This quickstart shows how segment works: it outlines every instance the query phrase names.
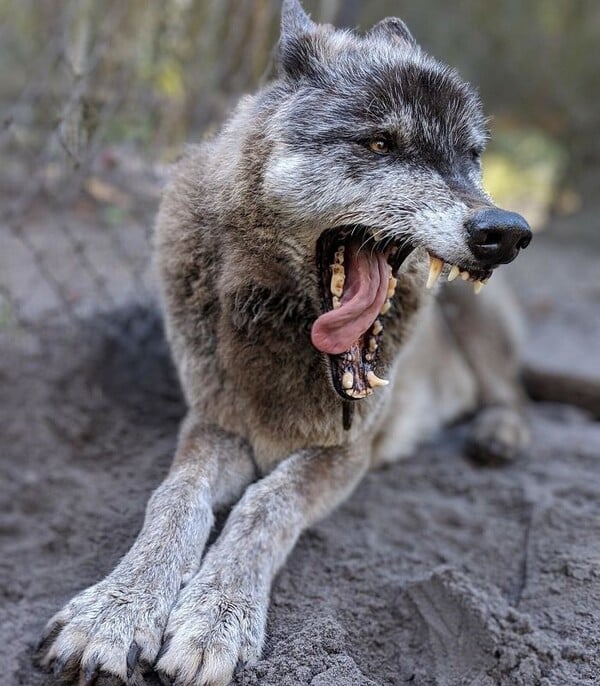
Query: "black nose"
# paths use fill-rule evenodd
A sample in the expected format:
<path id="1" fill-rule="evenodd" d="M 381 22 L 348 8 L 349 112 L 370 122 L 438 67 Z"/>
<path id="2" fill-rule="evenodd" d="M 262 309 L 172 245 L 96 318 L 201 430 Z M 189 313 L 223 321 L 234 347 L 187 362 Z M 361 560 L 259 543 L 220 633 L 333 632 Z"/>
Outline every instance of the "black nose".
<path id="1" fill-rule="evenodd" d="M 520 249 L 526 248 L 531 241 L 532 233 L 527 221 L 518 213 L 506 211 L 496 208 L 489 208 L 478 212 L 467 221 L 465 225 L 468 235 L 468 245 L 474 256 L 483 264 L 490 267 L 500 264 L 506 264 L 515 259 Z"/>

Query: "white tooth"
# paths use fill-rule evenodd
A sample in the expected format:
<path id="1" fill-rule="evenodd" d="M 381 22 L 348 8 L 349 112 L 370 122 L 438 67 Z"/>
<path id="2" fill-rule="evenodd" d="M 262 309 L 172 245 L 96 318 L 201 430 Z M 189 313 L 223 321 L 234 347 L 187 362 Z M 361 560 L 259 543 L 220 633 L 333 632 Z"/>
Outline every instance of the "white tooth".
<path id="1" fill-rule="evenodd" d="M 372 229 L 371 234 L 375 242 L 379 242 L 383 240 L 385 236 L 385 232 L 382 230 L 373 230 Z"/>
<path id="2" fill-rule="evenodd" d="M 339 297 L 334 295 L 332 299 L 333 305 L 333 309 L 337 309 L 341 307 L 341 301 Z"/>
<path id="3" fill-rule="evenodd" d="M 426 286 L 429 289 L 433 288 L 444 266 L 444 262 L 439 258 L 435 257 L 430 254 L 430 264 L 429 273 Z"/>
<path id="4" fill-rule="evenodd" d="M 391 304 L 391 302 L 388 298 L 384 303 L 380 311 L 380 315 L 384 315 L 390 310 Z"/>
<path id="5" fill-rule="evenodd" d="M 369 352 L 374 353 L 378 346 L 375 337 L 371 336 L 369 340 Z"/>
<path id="6" fill-rule="evenodd" d="M 455 279 L 456 279 L 460 272 L 459 266 L 455 265 L 454 264 L 451 268 L 449 273 L 447 279 L 449 282 L 454 280 Z"/>
<path id="7" fill-rule="evenodd" d="M 365 359 L 368 361 L 372 361 L 373 359 L 373 354 L 369 353 L 366 353 L 365 355 Z"/>
<path id="8" fill-rule="evenodd" d="M 349 389 L 345 389 L 346 396 L 347 395 L 351 397 L 355 397 L 354 396 L 355 391 L 351 388 Z"/>
<path id="9" fill-rule="evenodd" d="M 366 397 L 367 393 L 366 389 L 362 391 L 356 390 L 353 393 L 353 397 L 359 399 Z"/>
<path id="10" fill-rule="evenodd" d="M 332 274 L 330 285 L 330 290 L 332 294 L 338 297 L 342 296 L 345 279 L 344 274 L 334 271 Z M 338 264 L 334 266 L 340 267 Z M 343 267 L 340 268 L 343 269 Z"/>
<path id="11" fill-rule="evenodd" d="M 390 276 L 388 283 L 387 298 L 391 298 L 394 295 L 396 286 L 397 286 L 397 279 L 392 276 Z"/>
<path id="12" fill-rule="evenodd" d="M 373 325 L 373 330 L 372 332 L 374 336 L 378 335 L 383 330 L 383 326 L 380 321 L 379 319 L 376 319 Z"/>
<path id="13" fill-rule="evenodd" d="M 350 372 L 345 372 L 342 377 L 342 387 L 347 390 L 352 388 L 354 384 L 354 378 L 352 373 Z"/>
<path id="14" fill-rule="evenodd" d="M 385 386 L 389 384 L 389 381 L 384 379 L 379 378 L 372 370 L 367 373 L 367 380 L 370 386 L 373 388 Z"/>
<path id="15" fill-rule="evenodd" d="M 475 294 L 479 294 L 483 288 L 485 284 L 485 283 L 479 280 L 474 282 L 474 292 Z"/>
<path id="16" fill-rule="evenodd" d="M 340 265 L 343 264 L 344 260 L 344 246 L 340 246 L 335 253 L 335 258 L 334 256 L 335 263 Z"/>
<path id="17" fill-rule="evenodd" d="M 461 279 L 464 281 L 468 280 L 470 277 L 470 276 L 469 272 L 465 270 L 461 272 Z"/>

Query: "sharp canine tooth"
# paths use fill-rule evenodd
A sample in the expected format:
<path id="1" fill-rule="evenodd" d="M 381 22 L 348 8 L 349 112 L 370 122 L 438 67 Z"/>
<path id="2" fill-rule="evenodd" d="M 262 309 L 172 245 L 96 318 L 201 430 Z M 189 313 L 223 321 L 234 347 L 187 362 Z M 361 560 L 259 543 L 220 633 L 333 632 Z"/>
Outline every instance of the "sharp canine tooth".
<path id="1" fill-rule="evenodd" d="M 379 320 L 380 319 L 376 319 L 373 325 L 373 335 L 378 335 L 383 330 L 383 326 Z"/>
<path id="2" fill-rule="evenodd" d="M 388 283 L 388 285 L 387 298 L 391 298 L 394 294 L 397 283 L 397 279 L 392 276 L 390 276 Z"/>
<path id="3" fill-rule="evenodd" d="M 459 267 L 456 265 L 452 265 L 452 266 L 448 275 L 447 279 L 448 281 L 452 281 L 457 278 L 458 274 L 459 275 L 460 271 Z"/>
<path id="4" fill-rule="evenodd" d="M 345 372 L 342 377 L 342 387 L 347 390 L 352 388 L 354 384 L 354 378 L 352 373 L 350 372 Z"/>
<path id="5" fill-rule="evenodd" d="M 464 281 L 468 280 L 470 276 L 469 272 L 467 271 L 462 271 L 461 274 L 461 279 Z"/>
<path id="6" fill-rule="evenodd" d="M 372 370 L 367 373 L 367 380 L 370 386 L 373 388 L 385 386 L 389 384 L 389 381 L 384 379 L 379 378 Z"/>
<path id="7" fill-rule="evenodd" d="M 444 266 L 444 262 L 440 258 L 435 257 L 430 254 L 430 268 L 426 286 L 429 290 L 434 286 Z"/>
<path id="8" fill-rule="evenodd" d="M 479 280 L 474 283 L 474 292 L 475 294 L 479 294 L 483 287 L 484 287 L 485 283 Z"/>
<path id="9" fill-rule="evenodd" d="M 384 303 L 380 311 L 380 315 L 385 315 L 389 310 L 391 306 L 391 302 L 388 298 Z"/>

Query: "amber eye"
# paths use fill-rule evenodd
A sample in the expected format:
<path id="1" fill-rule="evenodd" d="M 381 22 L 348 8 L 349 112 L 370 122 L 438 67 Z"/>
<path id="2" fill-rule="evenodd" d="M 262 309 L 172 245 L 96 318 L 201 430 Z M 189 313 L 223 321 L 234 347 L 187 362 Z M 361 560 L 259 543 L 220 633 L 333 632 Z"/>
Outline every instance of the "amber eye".
<path id="1" fill-rule="evenodd" d="M 479 163 L 481 159 L 482 152 L 481 149 L 477 148 L 472 148 L 469 152 L 472 161 Z"/>
<path id="2" fill-rule="evenodd" d="M 369 141 L 369 149 L 373 152 L 380 154 L 386 154 L 390 152 L 390 144 L 385 139 L 381 138 L 377 138 Z"/>

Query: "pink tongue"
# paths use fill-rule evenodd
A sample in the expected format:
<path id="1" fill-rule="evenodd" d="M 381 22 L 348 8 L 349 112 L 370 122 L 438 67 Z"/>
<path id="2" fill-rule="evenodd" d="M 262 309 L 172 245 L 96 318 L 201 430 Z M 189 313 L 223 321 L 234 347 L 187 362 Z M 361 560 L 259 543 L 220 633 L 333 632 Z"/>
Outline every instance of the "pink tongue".
<path id="1" fill-rule="evenodd" d="M 388 268 L 385 255 L 365 249 L 359 250 L 359 244 L 351 244 L 346 247 L 344 264 L 346 278 L 341 308 L 329 311 L 317 318 L 312 327 L 311 334 L 312 343 L 318 350 L 330 354 L 339 354 L 348 350 L 371 326 L 379 313 L 387 297 L 388 279 Z"/>

